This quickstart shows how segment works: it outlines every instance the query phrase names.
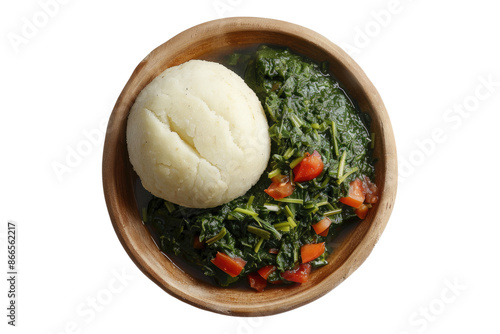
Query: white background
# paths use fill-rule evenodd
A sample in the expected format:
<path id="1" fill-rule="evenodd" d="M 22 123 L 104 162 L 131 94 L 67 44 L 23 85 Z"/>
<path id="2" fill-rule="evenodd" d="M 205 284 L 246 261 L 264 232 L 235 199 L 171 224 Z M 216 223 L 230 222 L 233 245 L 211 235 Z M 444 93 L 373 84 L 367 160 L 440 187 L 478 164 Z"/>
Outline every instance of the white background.
<path id="1" fill-rule="evenodd" d="M 5 278 L 7 270 L 6 233 L 8 219 L 18 222 L 18 327 L 7 326 L 7 281 L 0 279 L 1 332 L 16 333 L 165 333 L 175 329 L 185 333 L 301 333 L 310 332 L 410 334 L 419 333 L 499 333 L 500 296 L 498 191 L 500 184 L 498 175 L 500 83 L 500 21 L 493 1 L 368 0 L 356 1 L 271 1 L 267 0 L 131 1 L 24 0 L 0 2 L 1 47 L 0 78 L 1 116 L 0 266 Z M 340 286 L 313 303 L 280 315 L 258 318 L 237 318 L 202 311 L 173 298 L 147 279 L 132 263 L 116 237 L 105 206 L 101 180 L 103 127 L 119 94 L 137 64 L 154 48 L 194 24 L 229 16 L 258 16 L 285 20 L 308 27 L 342 46 L 359 63 L 381 94 L 391 118 L 398 146 L 400 180 L 396 205 L 385 232 L 366 262 Z M 79 159 L 71 155 L 78 150 L 83 154 Z M 64 174 L 53 167 L 65 165 Z"/>

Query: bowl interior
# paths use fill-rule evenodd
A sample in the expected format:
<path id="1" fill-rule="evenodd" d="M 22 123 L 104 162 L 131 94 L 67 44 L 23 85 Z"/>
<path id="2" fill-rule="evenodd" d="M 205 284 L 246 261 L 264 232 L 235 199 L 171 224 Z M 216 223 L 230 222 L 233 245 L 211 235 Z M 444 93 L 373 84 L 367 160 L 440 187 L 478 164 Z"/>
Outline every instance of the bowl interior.
<path id="1" fill-rule="evenodd" d="M 103 184 L 107 206 L 116 233 L 129 256 L 146 275 L 168 293 L 192 305 L 218 313 L 242 316 L 255 316 L 275 314 L 301 306 L 322 296 L 346 279 L 367 257 L 378 240 L 390 216 L 396 193 L 397 167 L 395 145 L 391 125 L 381 98 L 362 70 L 345 52 L 320 35 L 308 29 L 286 22 L 256 18 L 231 18 L 212 21 L 188 29 L 155 49 L 138 65 L 119 97 L 109 120 L 103 155 Z M 191 59 L 213 59 L 218 55 L 256 44 L 272 44 L 285 46 L 316 61 L 329 61 L 330 71 L 340 82 L 363 112 L 368 113 L 372 117 L 371 131 L 375 131 L 376 182 L 382 193 L 380 200 L 370 212 L 367 218 L 349 229 L 337 239 L 337 247 L 329 258 L 329 264 L 312 272 L 309 282 L 291 287 L 276 287 L 257 293 L 248 289 L 230 288 L 221 288 L 198 279 L 180 269 L 159 250 L 141 220 L 134 195 L 134 184 L 136 177 L 129 162 L 125 138 L 125 132 L 128 113 L 138 94 L 152 79 L 167 68 L 183 63 Z"/>

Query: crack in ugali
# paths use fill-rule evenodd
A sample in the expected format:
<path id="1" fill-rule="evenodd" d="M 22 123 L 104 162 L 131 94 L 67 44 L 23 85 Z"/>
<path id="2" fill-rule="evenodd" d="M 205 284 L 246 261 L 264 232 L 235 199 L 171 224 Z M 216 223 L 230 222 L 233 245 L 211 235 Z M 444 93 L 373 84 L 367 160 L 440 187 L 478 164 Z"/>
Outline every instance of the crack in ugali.
<path id="1" fill-rule="evenodd" d="M 226 195 L 229 190 L 228 184 L 222 178 L 223 174 L 220 168 L 207 159 L 203 157 L 196 147 L 191 145 L 176 131 L 172 127 L 170 123 L 175 124 L 167 114 L 166 118 L 169 123 L 165 123 L 154 111 L 144 108 L 144 111 L 149 112 L 153 117 L 155 119 L 170 131 L 170 133 L 175 134 L 179 138 L 181 143 L 187 148 L 191 150 L 198 158 L 196 167 L 194 169 L 195 173 L 192 180 L 198 179 L 200 172 L 200 165 L 202 161 L 206 162 L 212 167 L 218 170 L 219 174 L 219 177 L 212 180 L 224 188 L 222 195 Z M 163 167 L 165 169 L 169 170 L 168 174 L 170 174 L 170 170 L 172 167 L 172 165 L 157 161 L 156 164 Z M 155 180 L 157 186 L 162 183 Z M 181 189 L 174 189 L 175 193 Z M 211 194 L 210 192 L 207 192 L 207 196 Z M 192 187 L 192 184 L 188 186 Z M 213 197 L 212 195 L 207 197 Z M 203 180 L 203 185 L 205 182 Z"/>

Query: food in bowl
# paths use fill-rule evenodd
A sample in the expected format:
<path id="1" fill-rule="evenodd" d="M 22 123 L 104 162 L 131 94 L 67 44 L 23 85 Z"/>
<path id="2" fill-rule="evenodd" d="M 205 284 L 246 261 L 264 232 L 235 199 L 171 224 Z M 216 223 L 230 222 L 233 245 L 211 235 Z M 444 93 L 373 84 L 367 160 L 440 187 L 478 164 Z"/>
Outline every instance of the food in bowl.
<path id="1" fill-rule="evenodd" d="M 160 198 L 186 207 L 197 208 L 209 208 L 224 204 L 244 194 L 258 181 L 268 164 L 270 152 L 270 142 L 266 117 L 257 96 L 237 74 L 218 63 L 201 60 L 192 60 L 183 64 L 169 68 L 159 75 L 141 91 L 131 109 L 127 126 L 127 143 L 129 158 L 145 189 Z"/>
<path id="2" fill-rule="evenodd" d="M 378 189 L 373 182 L 374 172 L 372 153 L 373 136 L 369 131 L 369 118 L 355 107 L 341 87 L 327 72 L 325 64 L 317 64 L 286 49 L 262 46 L 254 53 L 236 52 L 225 64 L 236 71 L 243 69 L 245 81 L 257 95 L 264 108 L 269 126 L 268 132 L 272 141 L 271 158 L 259 181 L 241 196 L 213 208 L 189 208 L 158 197 L 152 199 L 142 217 L 155 237 L 161 250 L 168 254 L 178 255 L 197 267 L 206 275 L 214 278 L 219 285 L 226 286 L 244 278 L 256 291 L 263 291 L 270 284 L 306 283 L 311 270 L 326 264 L 332 248 L 332 241 L 346 224 L 365 217 L 371 205 L 378 201 Z"/>

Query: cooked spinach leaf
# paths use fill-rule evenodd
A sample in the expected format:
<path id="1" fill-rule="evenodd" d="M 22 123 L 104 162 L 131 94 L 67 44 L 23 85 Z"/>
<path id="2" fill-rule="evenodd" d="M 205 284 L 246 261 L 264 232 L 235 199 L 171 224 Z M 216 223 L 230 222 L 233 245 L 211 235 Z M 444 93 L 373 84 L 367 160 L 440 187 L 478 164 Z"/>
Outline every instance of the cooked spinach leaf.
<path id="1" fill-rule="evenodd" d="M 278 281 L 282 272 L 294 268 L 300 261 L 300 247 L 305 244 L 324 242 L 333 238 L 346 222 L 357 219 L 352 209 L 340 203 L 339 198 L 347 195 L 350 182 L 365 175 L 372 178 L 374 173 L 368 118 L 358 111 L 339 84 L 325 70 L 327 65 L 314 63 L 286 49 L 266 46 L 260 46 L 255 53 L 239 52 L 229 56 L 225 65 L 242 74 L 246 82 L 256 93 L 262 104 L 269 122 L 269 134 L 272 140 L 271 156 L 267 170 L 256 185 L 244 195 L 219 207 L 208 209 L 192 209 L 178 206 L 158 198 L 151 199 L 148 207 L 146 223 L 157 238 L 162 251 L 180 256 L 201 269 L 205 275 L 214 277 L 219 284 L 225 286 L 266 265 L 273 265 L 278 268 L 269 279 Z M 284 201 L 276 201 L 263 191 L 271 184 L 267 173 L 292 176 L 291 162 L 315 150 L 320 153 L 324 166 L 323 172 L 313 180 L 296 184 L 293 194 Z M 222 252 L 232 257 L 239 257 L 246 261 L 243 271 L 237 277 L 233 278 L 219 269 L 211 262 L 218 252 Z M 317 235 L 311 226 L 326 216 L 333 220 L 327 237 Z M 330 246 L 325 253 L 311 262 L 314 268 L 326 264 Z M 195 247 L 196 242 L 204 247 Z"/>

